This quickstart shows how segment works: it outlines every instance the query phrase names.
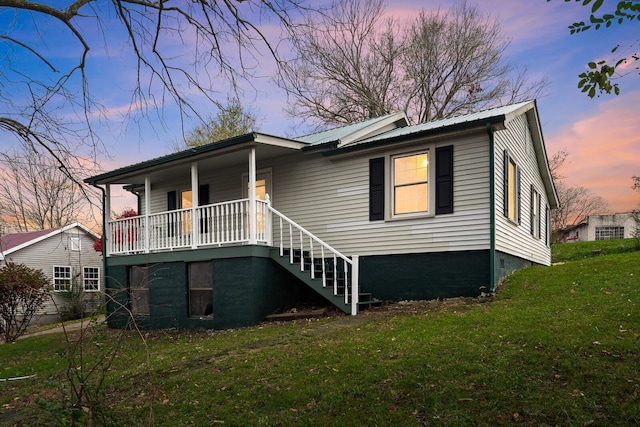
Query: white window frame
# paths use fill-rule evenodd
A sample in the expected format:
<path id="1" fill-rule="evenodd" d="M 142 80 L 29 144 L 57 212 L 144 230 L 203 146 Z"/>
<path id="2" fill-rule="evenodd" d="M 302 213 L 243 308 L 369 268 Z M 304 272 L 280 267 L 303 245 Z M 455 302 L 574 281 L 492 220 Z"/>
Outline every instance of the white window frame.
<path id="1" fill-rule="evenodd" d="M 85 292 L 100 292 L 100 267 L 83 267 L 83 288 Z M 95 270 L 96 275 L 95 276 L 88 274 L 88 270 Z M 95 281 L 95 287 L 93 286 Z"/>
<path id="2" fill-rule="evenodd" d="M 391 153 L 385 157 L 385 183 L 386 193 L 385 220 L 403 220 L 405 219 L 435 217 L 435 205 L 436 201 L 435 196 L 435 172 L 436 168 L 435 159 L 435 144 L 429 144 L 418 149 L 399 151 Z M 415 156 L 413 155 L 427 154 L 428 161 L 427 184 L 427 210 L 423 211 L 395 214 L 395 202 L 394 159 L 404 157 Z"/>
<path id="3" fill-rule="evenodd" d="M 53 276 L 52 283 L 54 292 L 67 292 L 72 290 L 72 267 L 70 266 L 54 265 L 52 268 Z M 58 274 L 63 273 L 65 274 Z"/>
<path id="4" fill-rule="evenodd" d="M 531 231 L 532 236 L 536 239 L 541 239 L 541 220 L 540 216 L 541 212 L 541 197 L 539 192 L 532 185 L 531 192 L 531 205 L 530 209 Z"/>
<path id="5" fill-rule="evenodd" d="M 73 251 L 81 251 L 82 244 L 81 238 L 79 237 L 73 236 L 75 237 L 70 237 L 70 250 Z"/>
<path id="6" fill-rule="evenodd" d="M 521 224 L 522 206 L 521 207 L 522 187 L 522 175 L 520 167 L 515 159 L 508 150 L 505 150 L 506 161 L 504 163 L 505 170 L 503 172 L 506 183 L 505 190 L 506 194 L 503 194 L 503 202 L 506 206 L 504 210 L 504 217 L 512 224 L 518 226 Z M 509 168 L 513 164 L 513 178 L 510 177 Z M 511 214 L 511 203 L 513 203 L 513 217 Z"/>

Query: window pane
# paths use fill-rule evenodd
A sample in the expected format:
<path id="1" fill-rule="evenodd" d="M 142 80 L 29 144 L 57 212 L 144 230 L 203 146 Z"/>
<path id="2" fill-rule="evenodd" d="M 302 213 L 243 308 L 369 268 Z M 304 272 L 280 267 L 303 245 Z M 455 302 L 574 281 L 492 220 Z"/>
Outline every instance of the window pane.
<path id="1" fill-rule="evenodd" d="M 417 154 L 393 158 L 393 180 L 394 214 L 401 214 L 428 211 L 428 153 L 421 153 Z"/>
<path id="2" fill-rule="evenodd" d="M 509 161 L 508 166 L 508 215 L 511 220 L 516 221 L 516 198 L 517 196 L 516 191 L 515 164 L 511 161 Z"/>
<path id="3" fill-rule="evenodd" d="M 397 187 L 395 191 L 395 213 L 397 214 L 428 211 L 428 189 L 427 184 L 416 184 L 407 186 Z"/>
<path id="4" fill-rule="evenodd" d="M 190 190 L 183 190 L 185 191 L 181 191 L 181 208 L 184 209 L 191 208 L 192 206 L 192 191 Z"/>
<path id="5" fill-rule="evenodd" d="M 212 289 L 212 262 L 194 262 L 188 264 L 189 284 L 189 316 L 194 317 L 210 317 L 212 314 L 212 304 L 213 300 Z"/>
<path id="6" fill-rule="evenodd" d="M 99 268 L 91 267 L 84 267 L 83 272 L 83 285 L 85 291 L 99 291 Z"/>
<path id="7" fill-rule="evenodd" d="M 394 158 L 394 185 L 401 185 L 422 182 L 426 182 L 428 175 L 428 153 L 423 153 L 421 154 Z"/>
<path id="8" fill-rule="evenodd" d="M 71 291 L 71 266 L 53 266 L 53 285 L 54 291 Z"/>
<path id="9" fill-rule="evenodd" d="M 129 284 L 130 290 L 130 301 L 132 314 L 137 315 L 149 315 L 150 312 L 149 307 L 149 288 L 148 267 L 131 266 L 130 271 L 130 280 Z"/>

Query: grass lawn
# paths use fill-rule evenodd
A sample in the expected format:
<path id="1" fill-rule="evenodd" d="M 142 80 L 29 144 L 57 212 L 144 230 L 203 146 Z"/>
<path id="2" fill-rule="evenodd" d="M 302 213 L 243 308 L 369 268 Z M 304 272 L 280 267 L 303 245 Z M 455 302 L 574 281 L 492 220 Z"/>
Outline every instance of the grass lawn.
<path id="1" fill-rule="evenodd" d="M 390 305 L 352 317 L 337 315 L 320 319 L 264 324 L 254 327 L 220 332 L 154 331 L 138 333 L 92 328 L 86 331 L 82 353 L 74 345 L 75 332 L 68 343 L 62 334 L 43 335 L 0 346 L 0 379 L 35 375 L 26 379 L 0 382 L 0 425 L 51 425 L 69 418 L 65 401 L 71 384 L 65 379 L 83 372 L 90 393 L 115 425 L 198 426 L 218 425 L 235 426 L 339 426 L 442 425 L 626 426 L 640 424 L 640 252 L 601 249 L 596 242 L 567 244 L 554 249 L 554 261 L 563 262 L 552 267 L 532 267 L 516 273 L 503 283 L 493 298 L 418 302 Z M 100 356 L 110 355 L 115 343 L 122 341 L 111 363 L 102 363 L 90 374 Z M 612 245 L 626 246 L 628 241 L 615 241 Z"/>

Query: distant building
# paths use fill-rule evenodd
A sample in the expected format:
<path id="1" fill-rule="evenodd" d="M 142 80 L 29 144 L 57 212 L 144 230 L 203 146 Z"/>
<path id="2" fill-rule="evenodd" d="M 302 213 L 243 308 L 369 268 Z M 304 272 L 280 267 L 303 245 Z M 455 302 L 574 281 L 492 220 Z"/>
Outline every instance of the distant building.
<path id="1" fill-rule="evenodd" d="M 588 241 L 618 239 L 629 238 L 633 237 L 638 227 L 632 211 L 625 213 L 619 213 L 608 215 L 595 215 L 589 216 L 587 221 L 558 232 L 558 242 Z"/>
<path id="2" fill-rule="evenodd" d="M 80 292 L 86 311 L 90 312 L 103 303 L 102 255 L 93 249 L 94 242 L 100 237 L 82 224 L 74 223 L 67 226 L 38 231 L 8 234 L 0 236 L 0 269 L 8 262 L 23 264 L 34 269 L 42 270 L 51 281 L 51 297 L 33 318 L 34 323 L 52 323 L 61 320 L 59 312 L 69 309 L 71 302 L 69 296 L 72 290 Z"/>

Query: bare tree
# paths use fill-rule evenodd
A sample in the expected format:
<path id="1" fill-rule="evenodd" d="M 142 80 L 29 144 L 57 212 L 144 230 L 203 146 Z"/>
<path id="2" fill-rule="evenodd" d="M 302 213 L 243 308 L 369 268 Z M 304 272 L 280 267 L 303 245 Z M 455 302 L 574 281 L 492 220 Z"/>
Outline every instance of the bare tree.
<path id="1" fill-rule="evenodd" d="M 579 224 L 587 220 L 590 215 L 607 213 L 608 209 L 608 203 L 600 196 L 596 194 L 590 189 L 580 186 L 569 186 L 564 181 L 565 177 L 561 175 L 561 170 L 567 160 L 570 153 L 565 149 L 561 149 L 550 157 L 549 164 L 550 171 L 556 188 L 559 201 L 559 207 L 551 211 L 551 224 L 552 230 L 557 231 L 566 229 Z"/>
<path id="2" fill-rule="evenodd" d="M 228 98 L 226 105 L 219 105 L 219 112 L 214 116 L 210 117 L 203 123 L 197 126 L 188 132 L 183 142 L 174 144 L 170 147 L 175 151 L 179 151 L 234 137 L 255 130 L 257 120 L 256 115 L 247 108 L 242 105 L 239 99 L 235 98 Z"/>
<path id="3" fill-rule="evenodd" d="M 13 225 L 17 231 L 24 232 L 64 226 L 77 221 L 86 223 L 90 218 L 91 212 L 86 193 L 64 173 L 60 169 L 58 161 L 46 155 L 41 155 L 25 147 L 21 152 L 17 150 L 7 153 L 0 153 L 0 163 L 3 167 L 0 171 L 0 209 L 6 222 Z M 64 159 L 68 171 L 72 169 L 73 161 Z"/>
<path id="4" fill-rule="evenodd" d="M 446 11 L 431 14 L 423 11 L 407 25 L 391 18 L 383 22 L 384 0 L 338 1 L 333 4 L 331 13 L 308 19 L 304 25 L 296 27 L 292 41 L 294 54 L 277 81 L 295 99 L 289 111 L 292 116 L 310 119 L 322 125 L 348 123 L 379 116 L 394 111 L 405 111 L 413 122 L 421 122 L 450 117 L 483 108 L 534 98 L 541 94 L 547 82 L 546 78 L 529 84 L 525 69 L 518 69 L 505 61 L 504 54 L 509 44 L 495 19 L 480 12 L 478 8 L 463 2 Z"/>
<path id="5" fill-rule="evenodd" d="M 563 181 L 560 181 L 555 183 L 560 205 L 559 209 L 554 209 L 551 216 L 552 226 L 552 230 L 560 230 L 568 228 L 586 221 L 590 215 L 607 213 L 608 208 L 608 204 L 602 197 L 597 195 L 590 189 L 580 186 L 574 187 L 565 185 Z"/>
<path id="6" fill-rule="evenodd" d="M 555 183 L 565 178 L 560 174 L 560 170 L 563 166 L 570 153 L 564 148 L 553 154 L 549 160 L 549 167 L 552 178 Z"/>
<path id="7" fill-rule="evenodd" d="M 66 169 L 65 160 L 82 146 L 86 154 L 99 155 L 105 150 L 94 130 L 95 120 L 106 117 L 104 106 L 95 98 L 92 90 L 91 49 L 104 49 L 107 54 L 113 51 L 131 59 L 133 75 L 124 89 L 131 92 L 130 106 L 124 117 L 136 121 L 142 116 L 149 117 L 152 123 L 161 123 L 164 109 L 176 105 L 182 118 L 189 116 L 201 118 L 202 104 L 196 105 L 195 100 L 213 101 L 222 77 L 233 88 L 240 79 L 248 77 L 260 70 L 258 63 L 276 54 L 264 31 L 257 25 L 274 21 L 286 28 L 294 23 L 293 13 L 306 11 L 301 0 L 267 0 L 219 1 L 197 0 L 182 2 L 142 0 L 113 0 L 105 2 L 94 0 L 74 0 L 62 4 L 40 1 L 18 0 L 0 0 L 0 9 L 8 25 L 0 34 L 0 41 L 5 49 L 4 66 L 0 78 L 0 110 L 7 112 L 0 116 L 0 129 L 42 151 L 47 151 L 58 160 L 64 172 L 73 177 L 73 171 Z M 56 51 L 64 46 L 64 55 L 56 55 Z"/>

